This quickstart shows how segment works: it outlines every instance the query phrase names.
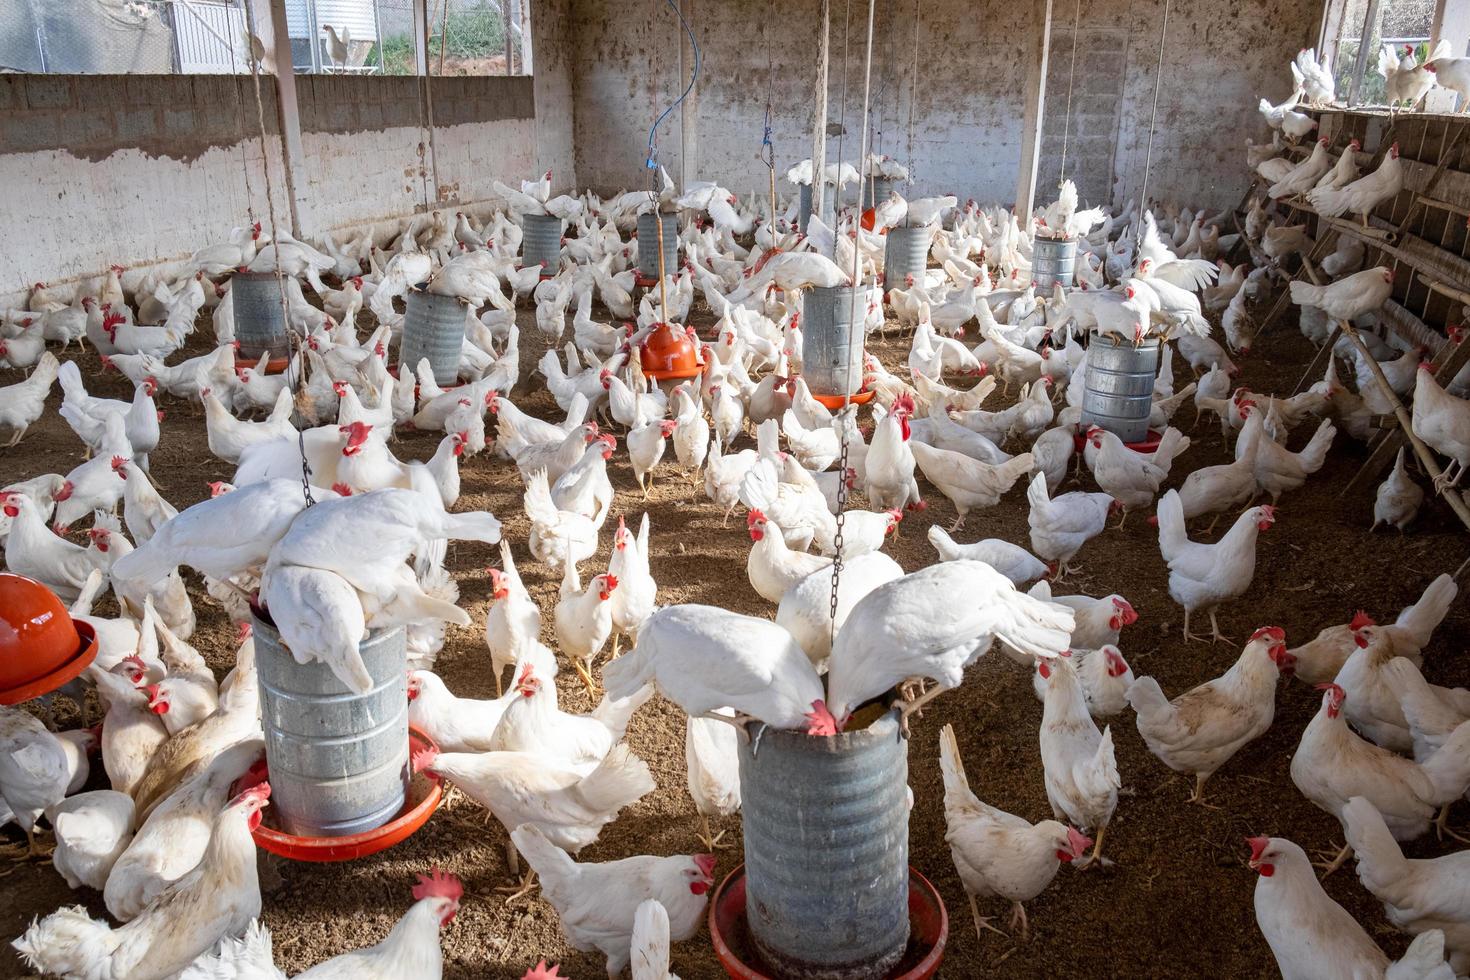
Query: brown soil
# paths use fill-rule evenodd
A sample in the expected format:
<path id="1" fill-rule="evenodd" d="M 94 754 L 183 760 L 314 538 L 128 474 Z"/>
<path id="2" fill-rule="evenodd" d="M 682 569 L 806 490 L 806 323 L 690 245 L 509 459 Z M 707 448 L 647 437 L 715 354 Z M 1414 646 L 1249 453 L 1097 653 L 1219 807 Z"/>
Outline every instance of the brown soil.
<path id="1" fill-rule="evenodd" d="M 913 727 L 911 861 L 939 887 L 950 914 L 949 943 L 941 975 L 955 978 L 997 973 L 1014 977 L 1275 976 L 1273 960 L 1255 925 L 1244 836 L 1286 835 L 1309 849 L 1333 847 L 1342 837 L 1334 820 L 1305 800 L 1288 779 L 1290 755 L 1319 698 L 1301 684 L 1284 684 L 1274 727 L 1230 762 L 1209 784 L 1210 809 L 1184 803 L 1190 787 L 1146 751 L 1128 711 L 1113 720 L 1119 767 L 1126 789 L 1106 841 L 1114 867 L 1082 873 L 1066 869 L 1028 909 L 1034 936 L 1021 945 L 988 931 L 978 939 L 946 845 L 936 738 L 943 723 L 954 722 L 973 787 L 988 802 L 1034 820 L 1050 816 L 1042 781 L 1037 734 L 1041 713 L 1028 672 L 995 655 L 972 668 L 963 688 L 940 698 Z M 437 865 L 460 876 L 466 888 L 462 911 L 443 934 L 447 978 L 515 978 L 544 956 L 573 978 L 602 977 L 603 958 L 568 949 L 553 909 L 538 897 L 507 906 L 506 831 L 461 796 L 438 812 L 417 836 L 378 857 L 337 865 L 292 864 L 262 857 L 266 923 L 274 935 L 277 963 L 292 974 L 335 954 L 379 941 L 408 906 L 415 875 Z M 1256 578 L 1247 596 L 1223 608 L 1220 627 L 1237 640 L 1266 623 L 1283 626 L 1294 644 L 1362 609 L 1391 617 L 1441 571 L 1453 571 L 1470 553 L 1470 540 L 1444 507 L 1431 504 L 1410 534 L 1368 534 L 1371 494 L 1345 501 L 1337 495 L 1366 455 L 1342 434 L 1325 469 L 1281 504 L 1278 523 L 1261 538 Z M 610 466 L 618 513 L 652 515 L 652 565 L 662 603 L 703 602 L 769 618 L 775 611 L 749 588 L 744 567 L 749 541 L 738 518 L 724 528 L 716 508 L 665 464 L 647 504 L 641 499 L 621 451 Z M 1238 646 L 1181 642 L 1181 610 L 1167 595 L 1165 571 L 1151 527 L 1137 514 L 1123 531 L 1110 531 L 1083 549 L 1078 590 L 1125 593 L 1141 617 L 1120 643 L 1136 673 L 1154 675 L 1171 695 L 1219 674 L 1238 656 Z M 659 788 L 624 812 L 581 857 L 601 862 L 637 853 L 673 854 L 696 851 L 696 816 L 685 791 L 682 714 L 657 698 L 632 721 L 628 740 L 654 772 Z M 496 692 L 482 636 L 493 548 L 457 545 L 448 554 L 475 627 L 452 630 L 437 668 L 457 694 L 483 698 Z M 482 508 L 501 516 L 525 580 L 544 610 L 547 643 L 558 584 L 525 552 L 526 524 L 516 472 L 487 453 L 464 463 L 461 509 Z M 180 508 L 204 497 L 206 481 L 229 478 L 233 468 L 208 455 L 200 409 L 168 399 L 165 443 L 153 456 L 153 473 L 168 497 Z M 10 865 L 0 897 L 0 938 L 16 937 L 33 917 L 77 901 L 103 916 L 100 894 L 69 891 L 50 867 Z M 68 469 L 80 460 L 77 440 L 53 410 L 16 447 L 0 454 L 0 483 Z M 1289 392 L 1312 350 L 1291 327 L 1279 324 L 1244 363 L 1244 380 L 1260 391 Z M 1470 684 L 1459 638 L 1470 625 L 1470 607 L 1461 599 L 1427 651 L 1425 672 L 1434 683 Z M 949 502 L 927 486 L 929 510 L 909 517 L 889 551 L 910 571 L 933 561 L 925 528 L 954 518 Z M 1407 945 L 1347 868 L 1325 886 L 1394 955 Z M 997 507 L 972 514 L 961 540 L 993 536 L 1027 544 L 1025 489 L 1019 484 Z M 194 641 L 221 671 L 229 665 L 232 634 L 218 609 L 196 598 L 201 624 Z M 688 980 L 722 976 L 706 932 L 674 947 L 672 968 Z M 525 316 L 526 366 L 516 403 L 541 416 L 556 414 L 552 399 L 528 368 L 540 351 L 533 325 Z M 1216 426 L 1202 424 L 1178 472 L 1226 460 Z M 100 375 L 90 352 L 80 360 L 95 393 L 128 398 L 130 388 L 116 374 Z M 428 458 L 439 437 L 404 433 L 393 448 L 403 457 Z M 558 684 L 566 709 L 585 710 L 588 698 L 572 670 Z M 902 369 L 908 338 L 893 337 L 873 346 L 892 370 Z M 734 847 L 720 852 L 719 878 L 740 862 L 738 819 L 723 824 Z M 7 945 L 0 949 L 0 975 L 22 975 L 24 969 Z M 1408 846 L 1412 856 L 1435 855 L 1450 850 L 1430 838 Z M 593 568 L 606 561 L 612 534 L 605 533 Z M 985 903 L 981 912 L 1007 918 L 1003 903 Z"/>

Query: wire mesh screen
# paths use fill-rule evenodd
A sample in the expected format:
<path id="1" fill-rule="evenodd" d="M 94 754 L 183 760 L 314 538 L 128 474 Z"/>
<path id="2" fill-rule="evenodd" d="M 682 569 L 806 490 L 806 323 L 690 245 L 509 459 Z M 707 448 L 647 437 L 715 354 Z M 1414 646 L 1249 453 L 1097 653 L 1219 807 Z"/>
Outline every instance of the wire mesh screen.
<path id="1" fill-rule="evenodd" d="M 103 74 L 154 73 L 210 74 L 250 72 L 246 36 L 252 24 L 245 0 L 0 0 L 0 71 Z M 413 0 L 284 0 L 292 65 L 297 73 L 384 74 L 410 75 L 416 72 Z M 529 0 L 426 0 L 428 73 L 439 75 L 485 75 L 530 74 Z"/>
<path id="2" fill-rule="evenodd" d="M 425 0 L 428 19 L 427 70 L 432 75 L 488 75 L 529 74 L 529 33 L 528 0 Z M 414 58 L 412 0 L 378 0 L 381 28 L 382 71 L 388 74 L 414 74 Z"/>

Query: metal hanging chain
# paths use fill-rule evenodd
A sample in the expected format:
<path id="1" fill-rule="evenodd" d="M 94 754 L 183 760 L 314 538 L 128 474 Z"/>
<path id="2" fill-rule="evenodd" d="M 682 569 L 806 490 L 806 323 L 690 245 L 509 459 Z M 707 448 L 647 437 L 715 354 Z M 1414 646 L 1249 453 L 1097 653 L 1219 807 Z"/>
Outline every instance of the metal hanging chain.
<path id="1" fill-rule="evenodd" d="M 847 467 L 849 447 L 847 433 L 847 421 L 839 429 L 840 443 L 837 498 L 838 502 L 829 605 L 831 617 L 831 641 L 835 646 L 836 622 L 843 557 L 845 514 L 847 502 Z M 871 94 L 872 47 L 873 39 L 875 0 L 868 0 L 868 10 L 862 124 L 859 152 L 866 156 L 869 138 L 868 116 Z M 859 221 L 854 226 L 852 280 L 852 296 L 850 302 L 850 328 L 859 331 L 859 348 L 864 347 L 860 340 L 865 339 L 866 308 L 861 322 L 857 317 L 859 298 L 863 291 L 859 276 L 861 265 L 861 250 L 860 245 L 861 225 Z M 853 387 L 853 345 L 849 343 L 842 412 L 853 412 L 849 394 Z M 838 163 L 840 173 L 841 157 Z"/>
<path id="2" fill-rule="evenodd" d="M 1156 119 L 1163 69 L 1163 61 L 1170 8 L 1170 0 L 1165 0 L 1159 46 L 1155 85 L 1148 137 L 1144 178 L 1140 195 L 1140 207 L 1146 212 L 1149 208 L 1147 190 L 1151 172 L 1151 163 Z"/>
<path id="3" fill-rule="evenodd" d="M 291 327 L 283 275 L 280 266 L 280 241 L 277 234 L 278 225 L 270 169 L 270 161 L 265 151 L 268 144 L 260 84 L 259 62 L 251 58 L 251 70 L 262 150 L 262 168 L 264 173 L 268 215 L 271 229 L 271 241 L 275 254 L 273 270 L 277 285 L 284 328 L 287 334 L 288 346 L 295 349 L 286 366 L 287 385 L 293 393 L 293 400 L 301 392 L 304 342 Z M 298 429 L 298 450 L 301 456 L 303 493 L 307 507 L 315 504 L 310 479 L 311 473 L 305 450 L 303 430 Z M 283 70 L 277 58 L 277 71 Z M 282 144 L 284 154 L 284 138 Z"/>
<path id="4" fill-rule="evenodd" d="M 1081 0 L 1077 0 L 1074 16 L 1071 58 L 1064 119 L 1064 130 L 1060 166 L 1059 182 L 1065 180 L 1074 84 L 1078 36 L 1080 32 L 1080 16 Z"/>

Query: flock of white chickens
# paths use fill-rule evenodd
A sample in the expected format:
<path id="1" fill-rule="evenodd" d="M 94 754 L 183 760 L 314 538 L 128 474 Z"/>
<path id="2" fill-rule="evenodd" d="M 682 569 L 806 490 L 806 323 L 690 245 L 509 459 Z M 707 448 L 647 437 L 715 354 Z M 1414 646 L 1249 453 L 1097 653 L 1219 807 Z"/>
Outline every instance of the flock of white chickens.
<path id="1" fill-rule="evenodd" d="M 1279 627 L 1261 625 L 1226 673 L 1170 699 L 1153 678 L 1135 675 L 1117 644 L 1136 616 L 1124 595 L 1063 594 L 1061 584 L 1116 513 L 1150 512 L 1188 641 L 1197 615 L 1222 642 L 1215 611 L 1247 594 L 1276 503 L 1321 469 L 1339 430 L 1365 441 L 1385 398 L 1354 346 L 1355 387 L 1341 383 L 1335 355 L 1323 379 L 1298 396 L 1251 391 L 1235 377 L 1257 331 L 1248 306 L 1310 241 L 1257 200 L 1240 236 L 1220 235 L 1225 214 L 1079 210 L 1075 187 L 1031 217 L 945 198 L 879 201 L 869 231 L 850 213 L 795 234 L 792 208 L 776 219 L 712 183 L 615 198 L 551 196 L 551 174 L 501 191 L 516 211 L 555 214 L 569 223 L 559 269 L 517 268 L 521 231 L 513 212 L 420 216 L 389 238 L 312 245 L 249 225 L 197 253 L 182 273 L 123 278 L 120 267 L 70 293 L 37 284 L 25 309 L 6 314 L 0 358 L 30 375 L 0 392 L 0 423 L 18 445 L 60 382 L 60 413 L 80 439 L 73 471 L 12 481 L 3 491 L 6 568 L 49 585 L 100 637 L 96 665 L 63 693 L 82 704 L 94 688 L 106 712 L 100 729 L 54 734 L 30 711 L 0 708 L 0 798 L 31 841 L 43 815 L 55 836 L 54 865 L 71 887 L 99 890 L 116 926 L 73 906 L 38 919 L 13 945 L 37 971 L 83 980 L 275 978 L 250 832 L 270 800 L 268 786 L 230 793 L 263 754 L 249 602 L 256 595 L 298 660 L 321 659 L 354 692 L 372 686 L 356 647 L 370 629 L 408 629 L 410 720 L 437 744 L 413 756 L 413 769 L 449 783 L 500 821 L 512 866 L 523 857 L 572 946 L 605 954 L 609 976 L 668 977 L 668 944 L 696 934 L 715 878 L 712 854 L 577 863 L 575 856 L 656 783 L 623 739 L 631 718 L 657 692 L 686 712 L 687 788 L 704 823 L 740 809 L 735 747 L 753 722 L 830 736 L 896 689 L 904 726 L 994 644 L 1031 672 L 1044 707 L 1038 738 L 1052 819 L 1034 823 L 985 804 L 969 788 L 952 728 L 941 744 L 948 840 L 979 931 L 991 927 L 977 900 L 1010 902 L 1013 930 L 1029 931 L 1024 904 L 1048 887 L 1063 862 L 1097 867 L 1122 786 L 1107 720 L 1131 708 L 1148 749 L 1203 793 L 1208 778 L 1272 725 L 1278 678 L 1291 675 L 1327 689 L 1291 764 L 1297 789 L 1340 820 L 1363 884 L 1418 941 L 1398 965 L 1320 887 L 1303 850 L 1281 837 L 1251 840 L 1258 921 L 1286 977 L 1445 977 L 1470 971 L 1470 852 L 1406 862 L 1397 844 L 1423 836 L 1470 787 L 1470 693 L 1426 683 L 1420 654 L 1457 594 L 1443 575 L 1389 626 L 1361 616 L 1290 650 Z M 774 613 L 760 618 L 702 605 L 658 605 L 658 529 L 617 518 L 607 569 L 587 570 L 613 514 L 637 505 L 610 481 L 607 463 L 623 448 L 643 495 L 653 479 L 693 481 L 727 519 L 743 505 L 750 585 Z M 931 229 L 931 267 L 887 295 L 867 289 L 863 328 L 912 332 L 904 369 L 865 357 L 873 429 L 817 400 L 801 373 L 801 291 L 882 271 L 884 231 L 904 224 Z M 1080 420 L 1089 335 L 1165 341 L 1151 420 L 1159 445 L 1147 454 Z M 458 880 L 435 871 L 412 889 L 415 903 L 381 944 L 333 957 L 300 977 L 440 977 L 439 934 L 464 898 Z M 449 624 L 468 626 L 446 550 L 450 539 L 500 545 L 484 635 L 500 698 L 457 697 L 432 669 Z M 1306 195 L 1324 213 L 1366 213 L 1401 187 L 1396 151 L 1360 178 L 1352 146 L 1334 161 L 1322 142 L 1301 162 L 1251 151 L 1272 198 Z M 237 469 L 202 502 L 178 511 L 150 480 L 148 459 L 168 433 L 160 400 L 202 404 L 209 451 Z M 236 361 L 230 271 L 279 269 L 287 318 L 300 342 L 287 375 Z M 1461 469 L 1470 457 L 1470 404 L 1419 369 L 1419 354 L 1364 331 L 1396 391 L 1413 397 L 1414 431 Z M 439 389 L 426 365 L 390 365 L 404 321 L 393 302 L 416 287 L 462 299 L 467 316 L 458 387 Z M 1307 335 L 1320 343 L 1335 319 L 1371 319 L 1393 282 L 1345 241 L 1323 266 L 1333 283 L 1291 286 Z M 636 351 L 659 322 L 687 323 L 698 296 L 713 317 L 699 375 L 665 390 L 643 375 Z M 690 212 L 662 311 L 657 288 L 635 300 L 636 217 L 654 198 Z M 490 513 L 456 510 L 464 465 L 519 475 L 529 536 L 510 543 Z M 953 504 L 956 521 L 927 532 L 938 561 L 908 575 L 883 549 L 929 487 Z M 219 603 L 241 630 L 234 668 L 220 682 L 192 645 L 195 600 Z M 522 306 L 549 348 L 536 367 L 562 416 L 541 419 L 516 407 Z M 1037 232 L 1077 238 L 1079 288 L 1038 296 L 1030 278 Z M 1169 423 L 1185 400 L 1216 417 L 1234 461 L 1179 474 L 1192 440 Z M 952 537 L 1021 482 L 1029 509 L 1029 543 Z M 130 402 L 94 397 L 66 348 L 83 341 L 136 386 Z M 1406 527 L 1424 500 L 1402 459 L 1378 494 L 1377 521 Z M 559 708 L 555 677 L 562 662 L 577 672 L 596 706 L 584 715 Z M 516 569 L 530 560 L 562 581 L 554 611 L 539 608 Z M 406 428 L 443 434 L 429 461 L 398 459 L 393 434 Z M 109 789 L 80 793 L 98 741 Z M 982 406 L 999 386 L 1020 395 L 998 412 Z M 1060 492 L 1076 466 L 1097 489 Z M 1175 352 L 1197 377 L 1176 388 Z M 1229 522 L 1217 539 L 1188 522 Z M 834 605 L 831 567 L 840 545 L 842 572 Z M 1297 452 L 1286 444 L 1300 426 L 1313 430 Z M 118 615 L 93 609 L 110 587 Z M 85 547 L 67 535 L 90 516 Z M 872 509 L 837 506 L 850 490 Z M 540 642 L 548 612 L 556 650 Z"/>

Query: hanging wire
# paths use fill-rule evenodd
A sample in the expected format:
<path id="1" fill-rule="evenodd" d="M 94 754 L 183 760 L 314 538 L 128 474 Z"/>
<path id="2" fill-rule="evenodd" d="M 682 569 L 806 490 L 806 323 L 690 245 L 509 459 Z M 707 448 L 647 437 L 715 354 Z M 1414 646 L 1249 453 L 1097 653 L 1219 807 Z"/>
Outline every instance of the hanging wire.
<path id="1" fill-rule="evenodd" d="M 838 431 L 840 441 L 836 523 L 829 603 L 831 618 L 831 641 L 835 646 L 837 613 L 843 558 L 842 554 L 847 499 L 848 425 L 846 419 Z M 848 393 L 853 389 L 853 350 L 863 350 L 866 330 L 866 307 L 862 320 L 858 319 L 859 298 L 864 292 L 859 273 L 861 268 L 861 223 L 857 220 L 854 224 L 853 246 L 852 287 L 849 314 L 850 329 L 858 331 L 859 343 L 849 344 L 842 411 L 846 413 L 853 411 Z M 868 114 L 870 109 L 873 30 L 876 0 L 868 0 L 868 10 L 862 122 L 859 152 L 866 156 L 869 138 Z M 838 157 L 839 174 L 842 160 Z"/>
<path id="2" fill-rule="evenodd" d="M 916 164 L 914 157 L 914 119 L 919 61 L 920 43 L 919 25 L 921 0 L 914 0 L 913 23 L 913 57 L 908 112 L 906 157 L 904 164 L 908 170 L 908 183 L 913 184 Z"/>
<path id="3" fill-rule="evenodd" d="M 772 135 L 773 131 L 774 71 L 772 45 L 770 34 L 771 26 L 775 20 L 775 0 L 769 0 L 767 19 L 763 25 L 762 32 L 766 43 L 767 65 L 767 92 L 763 123 L 763 132 L 761 148 L 757 155 L 767 167 L 769 180 L 771 241 L 775 242 L 777 214 L 776 175 L 775 149 Z"/>
<path id="4" fill-rule="evenodd" d="M 1140 207 L 1145 211 L 1149 210 L 1147 190 L 1151 172 L 1151 163 L 1156 119 L 1163 69 L 1163 61 L 1170 8 L 1170 0 L 1164 0 L 1164 4 L 1155 85 L 1149 130 L 1144 178 L 1140 198 Z"/>
<path id="5" fill-rule="evenodd" d="M 693 52 L 693 61 L 690 79 L 679 97 L 658 115 L 650 128 L 645 165 L 652 173 L 651 181 L 656 186 L 658 165 L 657 161 L 656 138 L 658 129 L 669 115 L 683 103 L 693 90 L 701 69 L 702 55 L 695 35 L 675 0 L 667 0 L 669 7 L 673 10 L 690 42 Z"/>
<path id="6" fill-rule="evenodd" d="M 1074 16 L 1071 56 L 1064 120 L 1064 130 L 1060 166 L 1059 183 L 1066 179 L 1066 165 L 1067 159 L 1076 61 L 1078 36 L 1080 32 L 1080 16 L 1081 0 L 1077 0 Z"/>
<path id="7" fill-rule="evenodd" d="M 287 333 L 288 347 L 294 348 L 286 367 L 287 386 L 293 392 L 293 403 L 301 390 L 304 361 L 304 341 L 291 326 L 283 275 L 281 268 L 281 248 L 270 168 L 270 161 L 265 149 L 268 143 L 260 84 L 260 63 L 251 57 L 251 71 L 262 150 L 262 167 L 264 176 L 268 216 L 270 223 L 271 242 L 274 252 L 273 272 L 277 284 L 284 329 Z M 312 494 L 311 472 L 304 444 L 304 429 L 298 429 L 298 450 L 301 457 L 303 494 L 307 508 L 316 503 Z M 283 70 L 277 51 L 277 71 Z"/>
<path id="8" fill-rule="evenodd" d="M 837 226 L 841 207 L 842 188 L 841 169 L 844 151 L 849 71 L 849 48 L 851 0 L 845 0 L 842 83 L 841 90 L 838 142 L 838 151 L 836 169 L 837 175 L 833 195 L 832 220 L 834 232 Z M 820 214 L 821 199 L 825 196 L 825 178 L 814 173 L 814 188 L 820 188 L 821 194 L 815 197 Z"/>

